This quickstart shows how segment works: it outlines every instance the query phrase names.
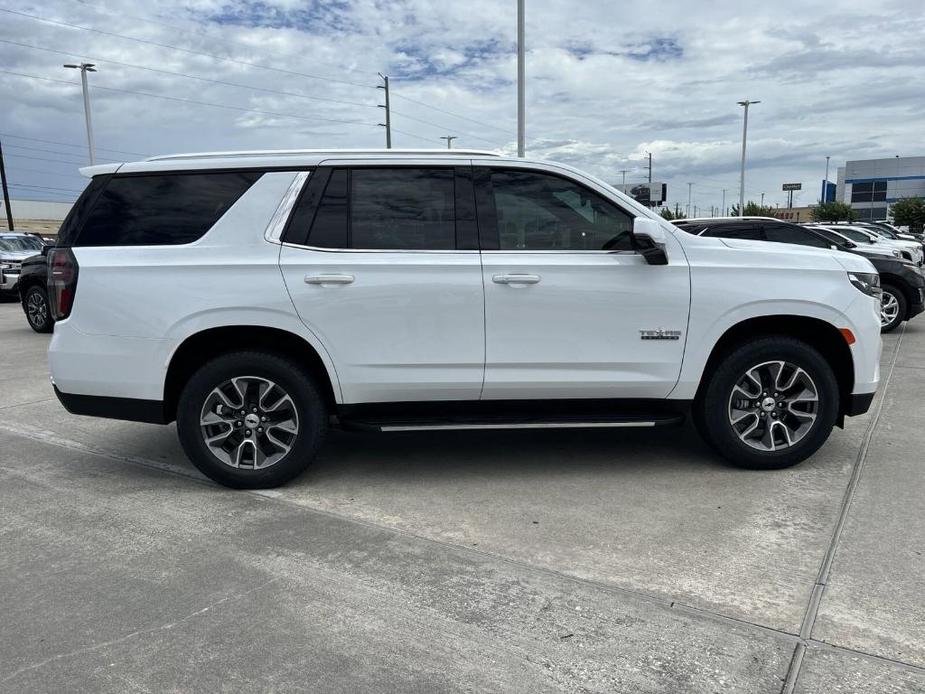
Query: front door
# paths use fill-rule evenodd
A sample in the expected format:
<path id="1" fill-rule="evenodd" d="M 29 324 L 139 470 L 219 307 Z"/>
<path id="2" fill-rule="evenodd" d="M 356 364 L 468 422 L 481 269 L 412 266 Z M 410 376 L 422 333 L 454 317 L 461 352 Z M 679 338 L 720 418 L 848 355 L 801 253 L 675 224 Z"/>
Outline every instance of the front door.
<path id="1" fill-rule="evenodd" d="M 537 169 L 481 167 L 476 169 L 486 308 L 486 369 L 482 399 L 591 398 L 665 398 L 678 380 L 684 349 L 690 301 L 689 268 L 679 244 L 669 234 L 668 265 L 652 266 L 633 250 L 632 229 L 634 215 L 603 194 L 570 177 Z"/>
<path id="2" fill-rule="evenodd" d="M 321 167 L 313 173 L 292 216 L 281 251 L 280 264 L 290 296 L 302 321 L 319 339 L 332 358 L 345 403 L 363 403 L 440 400 L 478 400 L 482 384 L 484 363 L 484 309 L 481 269 L 476 237 L 470 166 L 458 170 L 451 166 L 405 167 L 351 166 Z"/>

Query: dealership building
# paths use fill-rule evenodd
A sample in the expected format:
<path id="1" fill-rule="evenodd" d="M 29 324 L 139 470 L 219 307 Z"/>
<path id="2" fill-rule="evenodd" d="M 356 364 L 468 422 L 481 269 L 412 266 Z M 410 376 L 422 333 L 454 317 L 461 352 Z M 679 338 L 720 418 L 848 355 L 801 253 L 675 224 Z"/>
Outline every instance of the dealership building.
<path id="1" fill-rule="evenodd" d="M 850 205 L 858 214 L 860 220 L 886 220 L 890 205 L 900 199 L 911 197 L 925 197 L 925 156 L 921 157 L 898 157 L 879 159 L 847 161 L 845 167 L 839 167 L 837 171 L 837 199 Z"/>

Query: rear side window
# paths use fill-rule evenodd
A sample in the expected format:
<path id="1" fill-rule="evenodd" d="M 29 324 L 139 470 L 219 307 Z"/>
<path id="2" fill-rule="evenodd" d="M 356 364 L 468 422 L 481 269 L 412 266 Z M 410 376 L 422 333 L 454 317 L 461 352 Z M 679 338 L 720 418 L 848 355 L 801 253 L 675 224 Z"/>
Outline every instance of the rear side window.
<path id="1" fill-rule="evenodd" d="M 757 240 L 764 240 L 764 237 L 758 225 L 753 223 L 736 223 L 738 224 L 719 225 L 710 227 L 701 234 L 704 236 L 736 239 Z"/>
<path id="2" fill-rule="evenodd" d="M 349 220 L 350 246 L 355 249 L 450 250 L 456 247 L 454 173 L 452 169 L 400 168 L 355 168 L 350 173 L 350 203 Z"/>
<path id="3" fill-rule="evenodd" d="M 823 239 L 800 227 L 784 224 L 777 224 L 771 223 L 764 226 L 767 241 L 823 248 L 827 248 L 831 245 Z"/>
<path id="4" fill-rule="evenodd" d="M 79 232 L 73 245 L 82 246 L 168 245 L 190 243 L 202 237 L 260 176 L 260 172 L 243 171 L 216 173 L 178 173 L 151 175 L 113 176 L 103 188 Z"/>

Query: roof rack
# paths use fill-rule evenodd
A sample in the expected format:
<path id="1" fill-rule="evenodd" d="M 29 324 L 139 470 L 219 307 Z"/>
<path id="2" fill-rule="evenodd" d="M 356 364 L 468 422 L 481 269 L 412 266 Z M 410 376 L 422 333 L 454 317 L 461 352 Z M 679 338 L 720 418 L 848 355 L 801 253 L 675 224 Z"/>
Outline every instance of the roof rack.
<path id="1" fill-rule="evenodd" d="M 325 155 L 366 155 L 407 154 L 419 156 L 446 156 L 463 155 L 486 156 L 499 156 L 497 152 L 484 150 L 452 149 L 433 148 L 435 149 L 336 149 L 270 150 L 224 151 L 160 155 L 147 158 L 145 161 L 156 161 L 213 158 L 269 157 Z"/>

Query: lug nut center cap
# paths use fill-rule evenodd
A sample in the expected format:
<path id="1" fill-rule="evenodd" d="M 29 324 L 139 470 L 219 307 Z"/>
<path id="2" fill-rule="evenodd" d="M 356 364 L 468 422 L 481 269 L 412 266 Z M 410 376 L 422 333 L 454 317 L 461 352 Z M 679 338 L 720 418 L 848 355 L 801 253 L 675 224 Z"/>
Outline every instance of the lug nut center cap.
<path id="1" fill-rule="evenodd" d="M 244 419 L 244 422 L 247 428 L 256 428 L 260 423 L 260 419 L 258 415 L 253 413 L 247 414 Z"/>
<path id="2" fill-rule="evenodd" d="M 766 412 L 770 412 L 774 410 L 777 404 L 775 399 L 771 397 L 765 397 L 761 402 L 761 408 Z"/>

